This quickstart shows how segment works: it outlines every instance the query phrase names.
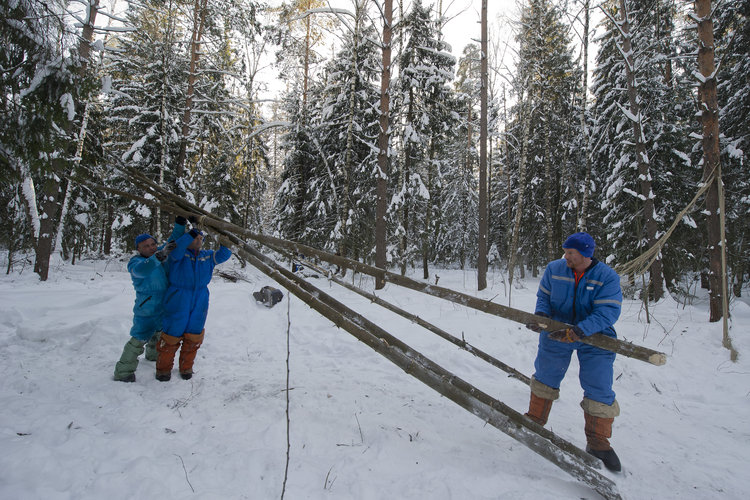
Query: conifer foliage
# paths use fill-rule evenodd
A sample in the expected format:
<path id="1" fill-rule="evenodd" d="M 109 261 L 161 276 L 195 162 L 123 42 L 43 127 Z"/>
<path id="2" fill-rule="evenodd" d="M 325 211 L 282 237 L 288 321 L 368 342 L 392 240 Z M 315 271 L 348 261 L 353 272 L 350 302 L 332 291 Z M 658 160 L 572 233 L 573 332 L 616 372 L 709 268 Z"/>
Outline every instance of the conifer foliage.
<path id="1" fill-rule="evenodd" d="M 272 233 L 368 263 L 374 261 L 405 274 L 420 269 L 423 280 L 431 277 L 431 266 L 478 266 L 479 191 L 488 188 L 488 242 L 494 270 L 514 277 L 537 272 L 551 259 L 559 258 L 561 244 L 572 231 L 587 230 L 598 240 L 597 257 L 616 267 L 632 261 L 660 242 L 658 259 L 650 264 L 649 283 L 634 274 L 627 277 L 633 292 L 656 301 L 666 292 L 688 298 L 702 276 L 718 298 L 716 203 L 725 203 L 727 265 L 733 295 L 742 295 L 750 268 L 750 186 L 746 173 L 746 153 L 750 147 L 749 2 L 738 0 L 699 1 L 707 13 L 699 19 L 691 6 L 675 0 L 526 0 L 510 24 L 491 26 L 488 55 L 476 45 L 449 47 L 443 30 L 453 17 L 446 3 L 421 0 L 397 3 L 387 26 L 380 1 L 358 0 L 332 8 L 323 0 L 289 0 L 272 9 L 254 0 L 149 0 L 121 3 L 117 16 L 98 0 L 11 1 L 0 5 L 0 242 L 10 268 L 32 262 L 44 280 L 53 248 L 65 259 L 130 252 L 135 234 L 146 231 L 162 239 L 173 218 L 146 201 L 131 201 L 132 186 L 120 169 L 125 165 L 219 216 L 255 231 Z M 480 60 L 491 61 L 486 150 L 480 139 Z M 707 160 L 721 168 L 724 189 L 687 208 L 705 180 Z M 574 34 L 586 32 L 595 61 L 591 82 L 584 78 L 583 47 Z M 479 152 L 488 151 L 487 186 L 480 186 Z M 706 43 L 712 29 L 715 73 L 708 72 Z M 578 9 L 597 14 L 599 25 L 587 28 Z M 718 126 L 718 141 L 706 134 L 706 108 L 710 108 L 712 131 Z M 718 102 L 702 102 L 715 85 Z M 90 188 L 81 177 L 112 190 Z"/>

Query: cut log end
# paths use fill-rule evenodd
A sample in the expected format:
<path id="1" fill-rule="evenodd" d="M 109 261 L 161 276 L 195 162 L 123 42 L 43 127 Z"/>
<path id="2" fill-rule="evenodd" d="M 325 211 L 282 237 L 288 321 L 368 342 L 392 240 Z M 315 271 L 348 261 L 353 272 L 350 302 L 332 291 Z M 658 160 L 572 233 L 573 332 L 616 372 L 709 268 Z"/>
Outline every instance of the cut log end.
<path id="1" fill-rule="evenodd" d="M 661 366 L 665 364 L 666 362 L 666 355 L 663 353 L 655 353 L 651 355 L 650 355 L 648 359 L 649 363 L 650 363 L 657 366 Z"/>

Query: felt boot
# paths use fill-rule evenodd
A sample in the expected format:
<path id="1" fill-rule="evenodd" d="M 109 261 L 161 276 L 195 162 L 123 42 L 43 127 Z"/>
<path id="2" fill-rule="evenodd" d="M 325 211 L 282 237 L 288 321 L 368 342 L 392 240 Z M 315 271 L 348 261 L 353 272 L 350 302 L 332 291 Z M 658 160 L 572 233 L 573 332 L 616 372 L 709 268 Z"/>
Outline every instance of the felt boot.
<path id="1" fill-rule="evenodd" d="M 540 425 L 544 426 L 547 422 L 553 402 L 553 400 L 542 398 L 532 392 L 530 397 L 529 410 L 524 415 Z"/>
<path id="2" fill-rule="evenodd" d="M 180 351 L 179 364 L 179 369 L 181 377 L 186 380 L 190 379 L 192 377 L 193 373 L 192 367 L 198 350 L 202 344 L 205 330 L 204 330 L 199 334 L 192 334 L 188 333 L 184 334 L 182 347 Z"/>
<path id="3" fill-rule="evenodd" d="M 156 349 L 156 346 L 159 340 L 161 332 L 155 332 L 146 344 L 145 347 L 145 359 L 149 361 L 157 361 L 158 353 Z"/>
<path id="4" fill-rule="evenodd" d="M 555 389 L 540 382 L 532 377 L 530 386 L 531 394 L 528 412 L 524 415 L 540 425 L 544 426 L 547 422 L 553 401 L 559 398 L 559 389 Z"/>
<path id="5" fill-rule="evenodd" d="M 585 432 L 587 440 L 586 451 L 592 455 L 602 460 L 607 469 L 617 472 L 621 471 L 621 464 L 619 458 L 609 443 L 609 439 L 612 434 L 612 425 L 615 418 L 606 418 L 594 416 L 585 412 Z"/>
<path id="6" fill-rule="evenodd" d="M 133 337 L 132 336 L 125 345 L 120 359 L 116 364 L 114 372 L 114 380 L 125 382 L 135 382 L 135 372 L 138 365 L 138 358 L 144 351 L 144 343 Z"/>
<path id="7" fill-rule="evenodd" d="M 156 345 L 156 349 L 158 354 L 156 362 L 156 372 L 155 376 L 158 381 L 168 381 L 171 377 L 171 371 L 173 367 L 175 354 L 179 347 L 183 337 L 175 337 L 162 332 L 160 338 Z"/>

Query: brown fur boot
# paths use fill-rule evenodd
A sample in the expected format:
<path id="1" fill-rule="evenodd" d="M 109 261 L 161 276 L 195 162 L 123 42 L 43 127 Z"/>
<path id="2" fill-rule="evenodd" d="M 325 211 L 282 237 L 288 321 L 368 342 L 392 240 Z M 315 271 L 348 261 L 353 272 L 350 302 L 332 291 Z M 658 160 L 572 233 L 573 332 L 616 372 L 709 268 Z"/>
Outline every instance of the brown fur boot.
<path id="1" fill-rule="evenodd" d="M 162 332 L 159 340 L 156 346 L 157 354 L 155 378 L 160 381 L 168 381 L 171 377 L 171 371 L 173 367 L 175 354 L 180 345 L 182 338 L 172 336 Z"/>
<path id="2" fill-rule="evenodd" d="M 204 330 L 199 334 L 195 334 L 185 333 L 183 339 L 183 344 L 180 352 L 179 363 L 179 369 L 181 377 L 186 380 L 190 379 L 192 377 L 193 373 L 192 367 L 198 350 L 202 344 L 205 330 Z"/>
<path id="3" fill-rule="evenodd" d="M 531 393 L 529 409 L 525 416 L 532 420 L 540 425 L 544 426 L 547 422 L 553 401 L 559 398 L 559 389 L 555 389 L 540 382 L 532 377 L 530 385 Z"/>
<path id="4" fill-rule="evenodd" d="M 621 469 L 621 464 L 619 458 L 610 445 L 609 440 L 612 434 L 612 425 L 615 418 L 606 418 L 594 416 L 585 411 L 585 432 L 587 440 L 587 444 L 586 451 L 592 455 L 602 460 L 604 464 L 609 470 L 619 472 Z"/>
<path id="5" fill-rule="evenodd" d="M 524 415 L 540 425 L 544 426 L 547 422 L 553 402 L 553 400 L 541 398 L 532 392 L 530 397 L 529 410 Z"/>

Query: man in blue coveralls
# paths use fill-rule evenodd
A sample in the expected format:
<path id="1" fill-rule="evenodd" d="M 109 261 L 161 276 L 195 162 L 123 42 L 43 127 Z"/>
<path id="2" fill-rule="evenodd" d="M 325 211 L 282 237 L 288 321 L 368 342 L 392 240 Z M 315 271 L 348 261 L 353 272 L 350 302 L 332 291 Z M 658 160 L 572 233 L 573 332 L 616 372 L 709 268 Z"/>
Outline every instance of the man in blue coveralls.
<path id="1" fill-rule="evenodd" d="M 209 294 L 208 285 L 211 279 L 215 265 L 223 263 L 231 257 L 231 250 L 222 244 L 217 251 L 201 249 L 204 236 L 198 229 L 194 228 L 177 240 L 176 248 L 168 256 L 169 272 L 169 285 L 165 295 L 162 333 L 156 347 L 158 353 L 155 378 L 160 381 L 170 380 L 176 352 L 180 346 L 179 369 L 181 377 L 186 380 L 192 378 L 194 358 L 204 339 L 204 328 L 209 306 Z"/>
<path id="2" fill-rule="evenodd" d="M 607 468 L 614 471 L 621 471 L 620 460 L 609 443 L 614 417 L 619 416 L 619 407 L 612 388 L 615 353 L 580 342 L 581 338 L 597 333 L 616 338 L 616 333 L 613 327 L 621 312 L 622 296 L 619 277 L 613 269 L 593 257 L 595 246 L 594 239 L 584 231 L 569 236 L 563 245 L 564 258 L 551 262 L 546 268 L 538 289 L 535 314 L 572 325 L 571 328 L 550 332 L 543 330 L 535 323 L 526 326 L 539 333 L 539 344 L 531 386 L 531 397 L 527 417 L 541 425 L 546 425 L 553 401 L 559 398 L 559 387 L 569 365 L 573 351 L 577 351 L 580 368 L 579 379 L 585 394 L 581 403 L 585 417 L 586 451 L 602 460 Z"/>

